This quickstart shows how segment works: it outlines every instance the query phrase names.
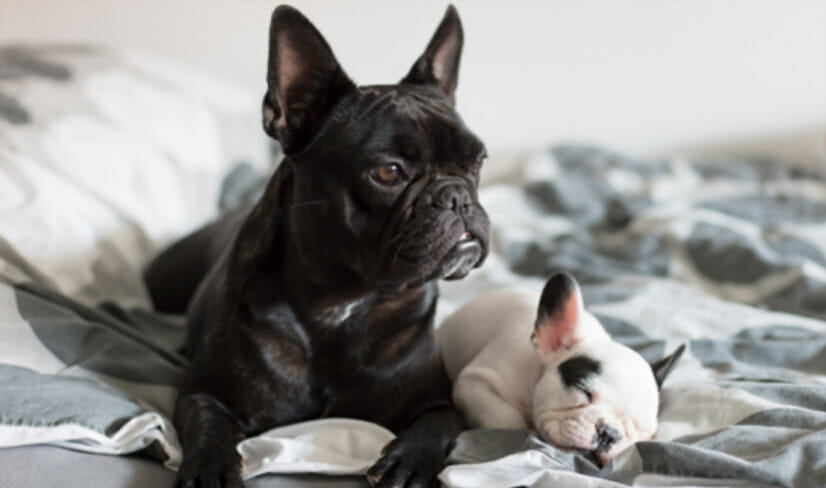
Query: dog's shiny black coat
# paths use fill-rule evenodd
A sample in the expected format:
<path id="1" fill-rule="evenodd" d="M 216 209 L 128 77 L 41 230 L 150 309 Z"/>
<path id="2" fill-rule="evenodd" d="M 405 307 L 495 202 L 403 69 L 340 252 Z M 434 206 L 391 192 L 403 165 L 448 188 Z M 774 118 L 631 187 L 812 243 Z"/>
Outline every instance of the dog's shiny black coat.
<path id="1" fill-rule="evenodd" d="M 462 43 L 461 26 L 454 7 L 450 7 L 425 52 L 399 85 L 357 87 L 343 72 L 323 38 L 299 12 L 283 5 L 273 12 L 267 90 L 263 103 L 264 129 L 280 141 L 287 155 L 254 208 L 238 210 L 171 247 L 150 266 L 146 276 L 156 307 L 179 312 L 188 303 L 188 355 L 193 359 L 180 392 L 174 418 L 185 453 L 175 486 L 242 486 L 236 441 L 279 425 L 326 416 L 361 418 L 382 424 L 398 435 L 367 476 L 375 486 L 431 487 L 442 467 L 449 443 L 462 426 L 450 398 L 450 386 L 431 330 L 438 292 L 436 278 L 461 278 L 485 259 L 488 245 L 488 220 L 477 199 L 478 172 L 485 147 L 465 126 L 452 106 Z"/>

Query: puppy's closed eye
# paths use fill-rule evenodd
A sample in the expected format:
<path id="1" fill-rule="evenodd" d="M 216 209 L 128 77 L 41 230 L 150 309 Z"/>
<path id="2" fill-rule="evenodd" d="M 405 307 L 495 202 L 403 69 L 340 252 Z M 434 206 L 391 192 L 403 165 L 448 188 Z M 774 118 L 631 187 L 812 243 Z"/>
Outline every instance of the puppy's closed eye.
<path id="1" fill-rule="evenodd" d="M 563 382 L 567 388 L 576 388 L 585 394 L 589 403 L 593 402 L 593 394 L 589 388 L 589 384 L 593 378 L 602 373 L 602 367 L 599 361 L 583 355 L 579 355 L 570 358 L 563 362 L 557 367 Z"/>
<path id="2" fill-rule="evenodd" d="M 588 401 L 589 404 L 594 402 L 593 401 L 593 395 L 591 391 L 581 385 L 575 385 L 575 387 L 583 393 L 587 397 Z"/>

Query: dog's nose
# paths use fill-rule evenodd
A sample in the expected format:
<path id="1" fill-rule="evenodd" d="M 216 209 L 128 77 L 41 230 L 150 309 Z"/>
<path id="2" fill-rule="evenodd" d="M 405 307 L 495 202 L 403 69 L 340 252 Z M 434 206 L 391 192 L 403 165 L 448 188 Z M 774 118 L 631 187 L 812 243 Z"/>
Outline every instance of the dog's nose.
<path id="1" fill-rule="evenodd" d="M 444 210 L 451 210 L 456 211 L 462 208 L 468 207 L 470 204 L 470 199 L 468 195 L 463 195 L 456 192 L 444 192 L 441 196 L 434 201 L 435 205 Z"/>
<path id="2" fill-rule="evenodd" d="M 597 445 L 596 451 L 601 452 L 607 451 L 622 438 L 621 434 L 614 428 L 606 424 L 601 423 L 597 427 L 596 441 Z"/>
<path id="3" fill-rule="evenodd" d="M 463 186 L 459 184 L 453 184 L 441 188 L 432 200 L 432 204 L 439 209 L 457 211 L 461 209 L 469 207 L 472 203 L 471 196 Z"/>

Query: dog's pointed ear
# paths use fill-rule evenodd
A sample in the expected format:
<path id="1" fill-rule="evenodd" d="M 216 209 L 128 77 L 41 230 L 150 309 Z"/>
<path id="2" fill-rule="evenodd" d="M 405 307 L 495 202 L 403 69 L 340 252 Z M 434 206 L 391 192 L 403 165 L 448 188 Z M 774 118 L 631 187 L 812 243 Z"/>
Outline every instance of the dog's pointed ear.
<path id="1" fill-rule="evenodd" d="M 267 79 L 268 88 L 263 101 L 263 129 L 271 136 L 280 141 L 285 154 L 293 154 L 301 151 L 318 131 L 335 103 L 355 88 L 354 84 L 342 70 L 328 44 L 318 31 L 298 10 L 282 4 L 274 10 L 271 21 Z"/>
<path id="2" fill-rule="evenodd" d="M 454 102 L 454 95 L 458 80 L 458 73 L 463 43 L 463 32 L 461 23 L 456 7 L 449 5 L 443 18 L 425 51 L 414 64 L 402 83 L 419 84 L 437 84 L 450 100 Z"/>
<path id="3" fill-rule="evenodd" d="M 681 344 L 673 353 L 657 360 L 650 364 L 659 390 L 662 386 L 662 385 L 667 377 L 673 370 L 684 351 L 686 347 L 686 344 Z"/>
<path id="4" fill-rule="evenodd" d="M 532 339 L 534 345 L 541 354 L 547 354 L 563 347 L 571 347 L 581 340 L 579 326 L 581 317 L 583 313 L 583 304 L 578 284 L 572 276 L 561 271 L 549 278 L 544 287 L 542 292 Z"/>

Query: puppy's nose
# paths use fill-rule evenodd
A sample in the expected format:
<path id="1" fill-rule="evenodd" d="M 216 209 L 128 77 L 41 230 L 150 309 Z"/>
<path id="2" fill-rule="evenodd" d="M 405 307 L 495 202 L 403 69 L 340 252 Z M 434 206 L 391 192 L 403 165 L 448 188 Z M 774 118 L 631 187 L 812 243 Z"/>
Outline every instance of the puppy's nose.
<path id="1" fill-rule="evenodd" d="M 615 429 L 607 424 L 602 423 L 597 426 L 596 442 L 597 446 L 596 451 L 601 452 L 607 451 L 622 438 L 621 434 Z"/>

